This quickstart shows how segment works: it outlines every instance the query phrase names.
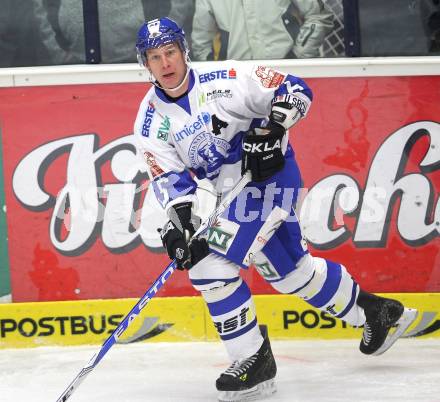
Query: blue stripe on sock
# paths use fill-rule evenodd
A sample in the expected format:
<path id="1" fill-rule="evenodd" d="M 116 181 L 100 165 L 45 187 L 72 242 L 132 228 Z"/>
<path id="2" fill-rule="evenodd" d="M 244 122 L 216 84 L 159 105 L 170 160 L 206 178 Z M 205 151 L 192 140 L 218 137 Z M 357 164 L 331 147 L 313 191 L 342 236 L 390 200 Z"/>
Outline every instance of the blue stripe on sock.
<path id="1" fill-rule="evenodd" d="M 241 285 L 235 290 L 233 294 L 222 300 L 212 303 L 207 303 L 211 316 L 215 317 L 232 311 L 241 306 L 245 303 L 251 298 L 251 294 L 247 284 L 243 281 Z"/>
<path id="2" fill-rule="evenodd" d="M 298 292 L 307 286 L 313 279 L 315 275 L 315 271 L 313 271 L 313 273 L 310 279 L 303 285 L 292 292 L 289 292 L 289 294 L 294 294 Z"/>
<path id="3" fill-rule="evenodd" d="M 257 319 L 255 318 L 251 323 L 237 331 L 230 334 L 226 334 L 224 335 L 220 334 L 220 338 L 223 340 L 228 340 L 236 338 L 244 334 L 249 331 L 257 325 Z"/>
<path id="4" fill-rule="evenodd" d="M 316 295 L 307 301 L 307 302 L 315 307 L 319 308 L 323 306 L 329 302 L 331 298 L 335 295 L 339 287 L 341 281 L 342 275 L 341 265 L 330 261 L 326 260 L 327 268 L 327 276 L 322 288 Z"/>
<path id="5" fill-rule="evenodd" d="M 347 306 L 340 314 L 336 315 L 337 318 L 341 318 L 343 317 L 347 314 L 354 304 L 356 300 L 357 288 L 358 287 L 357 283 L 353 282 L 352 293 L 352 295 L 350 301 Z"/>
<path id="6" fill-rule="evenodd" d="M 206 285 L 212 283 L 219 282 L 223 282 L 226 284 L 232 283 L 238 281 L 239 279 L 239 277 L 234 277 L 236 278 L 229 278 L 209 279 L 191 279 L 191 283 L 196 286 L 199 285 Z"/>

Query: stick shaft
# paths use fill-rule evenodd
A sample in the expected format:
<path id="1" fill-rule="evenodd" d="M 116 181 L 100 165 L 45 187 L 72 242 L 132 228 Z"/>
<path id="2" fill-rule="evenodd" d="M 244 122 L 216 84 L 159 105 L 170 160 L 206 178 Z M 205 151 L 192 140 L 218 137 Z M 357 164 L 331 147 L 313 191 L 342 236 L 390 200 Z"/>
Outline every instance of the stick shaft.
<path id="1" fill-rule="evenodd" d="M 141 311 L 157 293 L 176 269 L 176 263 L 174 259 L 165 269 L 151 287 L 145 293 L 142 297 L 125 317 L 103 344 L 100 349 L 81 370 L 58 399 L 56 402 L 64 402 L 68 400 L 73 393 L 79 386 L 86 377 L 96 366 L 102 359 L 112 346 L 116 343 L 118 339 L 130 325 L 135 318 L 139 315 Z M 203 222 L 194 235 L 194 237 L 206 231 L 214 222 L 228 207 L 250 181 L 250 173 L 246 172 L 235 186 L 225 197 L 209 217 Z"/>

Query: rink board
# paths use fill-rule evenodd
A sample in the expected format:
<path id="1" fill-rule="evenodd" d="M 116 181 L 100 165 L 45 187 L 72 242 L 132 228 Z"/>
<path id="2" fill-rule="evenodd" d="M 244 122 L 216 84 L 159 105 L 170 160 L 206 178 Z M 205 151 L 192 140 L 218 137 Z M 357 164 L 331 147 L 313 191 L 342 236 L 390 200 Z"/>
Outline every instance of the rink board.
<path id="1" fill-rule="evenodd" d="M 8 285 L 3 291 L 13 302 L 107 299 L 139 297 L 160 274 L 169 262 L 157 232 L 166 222 L 166 215 L 154 196 L 136 152 L 133 132 L 133 120 L 148 87 L 143 81 L 124 84 L 44 85 L 0 89 L 0 101 L 4 181 L 11 290 Z M 440 76 L 393 76 L 402 72 L 390 59 L 360 61 L 355 76 L 347 77 L 345 71 L 339 69 L 339 78 L 325 77 L 306 79 L 315 94 L 310 114 L 288 133 L 305 187 L 300 192 L 300 218 L 312 255 L 343 264 L 364 288 L 377 292 L 440 292 L 440 235 L 438 194 L 440 190 Z M 198 295 L 186 273 L 176 273 L 160 295 L 174 297 Z M 254 271 L 246 272 L 253 294 L 274 294 L 275 290 Z M 389 76 L 365 76 L 377 62 L 389 64 Z M 50 69 L 46 77 L 61 80 L 68 66 Z M 425 59 L 412 59 L 412 71 L 421 71 L 430 63 Z M 36 75 L 19 79 L 22 84 L 35 84 L 41 70 L 32 68 Z M 296 76 L 299 60 L 288 60 L 284 66 Z M 76 66 L 77 77 L 64 83 L 77 83 L 82 75 Z M 3 264 L 3 283 L 9 281 Z M 340 60 L 328 60 L 339 65 Z"/>
<path id="2" fill-rule="evenodd" d="M 111 334 L 137 301 L 136 299 L 117 299 L 113 300 L 100 300 L 61 302 L 17 303 L 0 305 L 0 348 L 6 348 L 65 345 L 102 344 Z M 203 341 L 217 340 L 218 336 L 202 297 L 160 297 L 152 300 L 132 322 L 128 329 L 119 339 L 118 343 Z M 349 326 L 325 312 L 321 312 L 294 296 L 288 295 L 262 295 L 254 297 L 259 323 L 268 325 L 272 339 L 338 339 L 361 338 L 361 329 Z M 440 293 L 417 294 L 413 293 L 404 294 L 386 294 L 402 301 L 405 305 L 419 309 L 419 316 L 406 334 L 412 337 L 440 338 Z"/>

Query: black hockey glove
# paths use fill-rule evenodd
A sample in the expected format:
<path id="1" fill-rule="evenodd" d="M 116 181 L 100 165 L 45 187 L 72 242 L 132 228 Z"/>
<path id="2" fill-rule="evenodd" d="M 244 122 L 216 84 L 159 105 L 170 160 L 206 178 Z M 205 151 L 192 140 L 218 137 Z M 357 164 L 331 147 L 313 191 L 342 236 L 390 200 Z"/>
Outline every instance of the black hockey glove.
<path id="1" fill-rule="evenodd" d="M 274 124 L 266 128 L 255 128 L 248 131 L 244 137 L 242 145 L 243 150 L 242 161 L 242 175 L 248 170 L 251 171 L 252 181 L 260 182 L 268 179 L 284 168 L 285 160 L 282 150 L 282 140 L 285 134 L 284 128 L 279 125 Z"/>
<path id="2" fill-rule="evenodd" d="M 170 259 L 176 259 L 177 265 L 177 269 L 182 270 L 189 269 L 209 254 L 209 246 L 205 239 L 201 239 L 197 238 L 191 239 L 191 237 L 196 231 L 194 226 L 199 224 L 200 218 L 191 215 L 192 202 L 185 203 L 177 204 L 170 208 L 169 213 L 170 220 L 168 222 L 160 233 L 163 244 L 166 249 Z"/>

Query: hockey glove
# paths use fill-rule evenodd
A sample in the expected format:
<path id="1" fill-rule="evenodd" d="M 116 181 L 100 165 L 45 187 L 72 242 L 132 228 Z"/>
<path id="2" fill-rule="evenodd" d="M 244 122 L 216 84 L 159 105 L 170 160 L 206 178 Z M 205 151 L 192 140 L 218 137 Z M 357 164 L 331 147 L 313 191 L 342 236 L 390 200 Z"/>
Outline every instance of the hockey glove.
<path id="1" fill-rule="evenodd" d="M 189 269 L 209 254 L 209 246 L 205 239 L 201 239 L 197 238 L 191 239 L 191 237 L 196 231 L 194 225 L 199 224 L 200 218 L 192 216 L 191 211 L 192 204 L 189 202 L 174 205 L 170 208 L 169 213 L 170 220 L 168 222 L 160 233 L 163 245 L 166 249 L 170 259 L 176 259 L 177 265 L 177 269 L 182 270 Z"/>
<path id="2" fill-rule="evenodd" d="M 248 131 L 244 137 L 242 145 L 243 150 L 242 159 L 242 175 L 248 170 L 251 172 L 252 181 L 258 182 L 266 180 L 284 168 L 285 161 L 282 149 L 282 140 L 285 134 L 284 128 L 278 125 L 273 125 L 266 128 L 255 128 Z"/>
<path id="3" fill-rule="evenodd" d="M 275 98 L 272 104 L 272 110 L 269 119 L 271 123 L 281 125 L 286 131 L 290 128 L 306 115 L 311 102 L 306 95 L 300 93 L 296 93 L 292 95 L 281 95 Z"/>

